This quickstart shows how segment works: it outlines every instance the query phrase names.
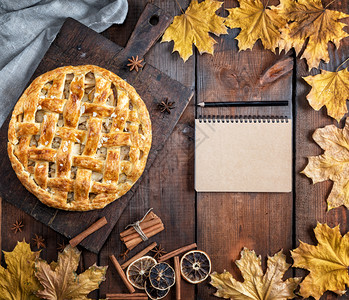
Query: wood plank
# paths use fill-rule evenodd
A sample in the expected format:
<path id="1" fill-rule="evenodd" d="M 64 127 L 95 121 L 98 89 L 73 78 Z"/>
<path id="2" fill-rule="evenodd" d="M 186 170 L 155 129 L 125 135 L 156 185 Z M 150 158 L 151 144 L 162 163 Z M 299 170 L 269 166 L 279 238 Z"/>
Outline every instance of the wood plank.
<path id="1" fill-rule="evenodd" d="M 197 193 L 197 238 L 198 248 L 207 252 L 212 259 L 212 271 L 223 272 L 225 268 L 238 278 L 242 278 L 233 261 L 240 258 L 239 254 L 243 247 L 253 249 L 263 257 L 273 254 L 283 248 L 285 252 L 292 248 L 292 210 L 293 206 L 292 193 Z M 219 43 L 215 46 L 215 56 L 206 55 L 198 56 L 197 75 L 198 92 L 197 97 L 197 102 L 208 101 L 280 100 L 288 100 L 291 104 L 292 94 L 292 71 L 274 82 L 266 86 L 261 86 L 257 83 L 265 71 L 284 57 L 284 55 L 274 55 L 271 51 L 263 50 L 260 41 L 255 45 L 252 51 L 246 51 L 238 52 L 237 43 L 234 39 L 240 30 L 229 30 L 229 34 L 217 39 Z M 290 108 L 272 107 L 248 108 L 205 108 L 197 109 L 197 115 L 261 115 L 282 116 L 291 114 Z M 212 294 L 216 290 L 202 283 L 198 288 L 198 298 L 203 300 L 216 299 Z M 228 8 L 233 7 L 236 2 L 226 0 L 223 7 Z"/>
<path id="2" fill-rule="evenodd" d="M 135 193 L 140 182 L 150 168 L 159 151 L 163 148 L 164 143 L 172 131 L 192 95 L 192 91 L 178 82 L 172 79 L 153 67 L 149 63 L 138 73 L 129 71 L 126 66 L 128 57 L 135 54 L 138 48 L 141 56 L 148 51 L 153 42 L 157 40 L 162 31 L 166 28 L 172 18 L 155 6 L 148 5 L 137 25 L 129 42 L 124 50 L 95 32 L 72 19 L 68 19 L 42 61 L 33 77 L 62 65 L 96 64 L 113 71 L 133 85 L 146 104 L 150 113 L 152 121 L 153 139 L 152 146 L 147 163 L 146 170 L 141 178 L 126 195 L 101 210 L 86 212 L 69 212 L 53 209 L 42 204 L 20 184 L 13 171 L 6 154 L 7 144 L 7 122 L 1 129 L 0 137 L 1 145 L 1 171 L 5 175 L 0 185 L 0 192 L 4 199 L 11 202 L 42 222 L 69 238 L 78 234 L 104 215 L 108 221 L 107 225 L 94 234 L 85 239 L 81 245 L 97 254 L 129 200 Z M 166 97 L 171 101 L 176 98 L 179 102 L 171 115 L 164 117 L 158 108 L 158 103 Z M 149 18 L 156 14 L 159 18 L 159 24 L 152 26 L 149 22 Z"/>
<path id="3" fill-rule="evenodd" d="M 166 193 L 170 192 L 173 197 L 170 202 L 175 201 L 174 205 L 166 201 L 158 200 L 166 195 L 156 193 L 156 198 L 152 200 L 154 192 L 148 196 L 150 187 L 155 186 L 160 187 L 159 183 L 154 184 L 145 182 L 140 188 L 141 194 L 136 200 L 131 203 L 120 222 L 119 230 L 115 229 L 101 253 L 118 253 L 117 248 L 122 245 L 117 236 L 125 224 L 129 223 L 142 214 L 144 207 L 153 206 L 155 210 L 160 212 L 159 208 L 161 201 L 161 214 L 166 216 L 162 218 L 167 221 L 171 239 L 167 240 L 167 235 L 157 237 L 160 242 L 167 241 L 163 246 L 169 251 L 177 247 L 194 241 L 195 235 L 194 213 L 195 206 L 193 190 L 188 190 L 188 184 L 194 180 L 192 171 L 187 176 L 187 169 L 193 170 L 193 161 L 187 166 L 188 157 L 193 157 L 193 121 L 194 107 L 192 103 L 174 131 L 174 135 L 165 146 L 163 157 L 156 162 L 157 166 L 155 181 L 161 181 L 161 185 Z M 146 61 L 165 71 L 170 76 L 177 79 L 187 86 L 194 86 L 194 61 L 190 60 L 185 64 L 175 55 L 171 55 L 170 44 L 162 44 L 158 43 L 151 49 L 152 55 L 146 56 Z M 52 241 L 56 233 L 32 218 L 21 210 L 4 201 L 6 208 L 3 213 L 10 220 L 4 220 L 2 224 L 9 224 L 2 232 L 7 234 L 5 240 L 8 245 L 4 250 L 11 250 L 17 241 L 21 239 L 23 235 L 11 235 L 9 227 L 16 218 L 22 215 L 26 226 L 26 239 L 30 239 L 33 232 L 45 236 L 45 231 Z M 123 36 L 117 25 L 110 30 L 103 34 L 123 46 L 122 38 L 127 41 L 133 27 L 127 23 L 121 27 L 126 27 L 130 30 Z M 107 272 L 107 281 L 102 284 L 101 296 L 107 292 L 116 290 L 116 286 L 122 288 L 121 280 L 116 280 L 110 276 L 111 268 Z M 96 255 L 87 251 L 83 251 L 82 266 L 78 268 L 79 272 L 87 268 L 99 259 Z M 139 5 L 140 1 L 135 1 L 134 5 L 130 5 L 129 17 L 134 10 L 139 10 L 132 23 L 135 24 L 145 4 Z M 157 4 L 161 4 L 166 11 L 175 11 L 174 14 L 178 14 L 179 10 L 175 3 L 162 2 Z M 182 290 L 189 299 L 194 299 L 194 287 L 186 283 Z M 56 260 L 57 254 L 55 243 L 50 246 L 50 252 L 46 257 L 50 260 Z M 161 171 L 162 163 L 170 160 L 172 164 L 167 166 L 165 174 Z M 67 244 L 68 240 L 61 235 L 57 235 L 57 242 L 61 243 L 63 241 Z M 176 176 L 176 184 L 169 189 L 167 186 L 173 183 L 171 176 Z M 172 153 L 178 149 L 178 144 L 181 145 L 181 152 L 174 157 Z M 169 204 L 173 206 L 171 216 L 167 218 Z M 89 295 L 93 299 L 100 298 L 96 292 Z M 98 265 L 110 264 L 103 261 L 103 254 Z M 177 223 L 175 228 L 171 229 L 171 223 Z M 68 54 L 78 59 L 72 52 Z M 182 192 L 177 196 L 177 188 Z M 103 251 L 108 245 L 108 252 Z M 182 235 L 183 228 L 187 228 Z M 178 222 L 184 222 L 181 226 Z M 43 250 L 44 256 L 47 250 Z M 111 32 L 110 37 L 107 32 Z M 166 174 L 165 178 L 161 177 Z M 137 247 L 134 252 L 138 251 Z"/>
<path id="4" fill-rule="evenodd" d="M 1 265 L 2 255 L 2 199 L 0 196 L 0 263 Z"/>
<path id="5" fill-rule="evenodd" d="M 342 128 L 344 124 L 343 119 L 340 125 L 333 119 L 326 114 L 326 107 L 318 111 L 313 110 L 306 99 L 306 95 L 310 92 L 311 88 L 302 78 L 302 76 L 314 75 L 319 73 L 319 70 L 314 69 L 309 73 L 304 60 L 298 61 L 297 66 L 296 110 L 297 112 L 295 137 L 296 139 L 295 192 L 296 195 L 295 200 L 295 247 L 299 246 L 299 240 L 312 244 L 316 244 L 316 242 L 313 230 L 316 226 L 317 222 L 326 223 L 332 227 L 340 224 L 342 234 L 349 231 L 349 212 L 344 206 L 327 211 L 327 204 L 326 200 L 332 188 L 332 181 L 327 181 L 313 185 L 310 179 L 300 173 L 306 166 L 308 162 L 307 157 L 322 154 L 323 150 L 313 141 L 312 136 L 315 129 L 328 125 L 333 124 Z M 327 64 L 321 63 L 320 69 L 335 71 L 338 66 L 348 57 L 349 49 L 349 38 L 342 40 L 340 48 L 336 50 L 333 44 L 329 43 L 330 55 L 330 62 Z M 349 0 L 334 1 L 328 8 L 349 13 Z M 336 296 L 334 293 L 328 292 L 320 299 L 347 299 L 348 295 L 341 297 Z M 298 276 L 303 276 L 308 273 L 298 268 L 297 273 Z M 342 20 L 349 25 L 349 18 Z M 332 2 L 327 0 L 323 1 L 324 5 Z M 346 30 L 348 33 L 348 26 Z"/>
<path id="6" fill-rule="evenodd" d="M 147 177 L 140 185 L 137 193 L 125 210 L 105 245 L 100 253 L 101 264 L 105 264 L 111 252 L 117 256 L 125 250 L 119 239 L 119 234 L 127 224 L 131 223 L 140 218 L 149 207 L 153 207 L 155 212 L 164 222 L 165 230 L 148 241 L 138 246 L 130 252 L 130 257 L 141 250 L 154 241 L 163 246 L 167 252 L 184 245 L 189 244 L 195 241 L 195 196 L 193 188 L 193 169 L 194 133 L 193 129 L 194 111 L 194 105 L 193 100 L 187 108 L 164 147 L 155 161 Z M 171 54 L 173 45 L 169 43 L 161 43 L 157 42 L 145 57 L 146 61 L 158 68 L 171 77 L 190 87 L 194 86 L 194 57 L 184 64 L 177 54 Z M 107 273 L 107 281 L 101 285 L 101 298 L 107 293 L 123 293 L 127 292 L 116 273 L 111 268 Z M 146 1 L 131 0 L 129 4 L 129 11 L 125 26 L 136 23 L 131 18 L 137 19 L 142 9 L 141 2 L 145 5 Z M 153 3 L 172 15 L 180 14 L 179 8 L 174 1 L 154 1 Z M 183 299 L 195 299 L 195 286 L 183 282 L 182 287 Z M 118 26 L 113 26 L 108 32 L 108 36 L 118 38 L 112 41 L 124 40 L 123 36 L 118 36 Z M 173 288 L 170 293 L 165 299 L 175 299 L 175 289 Z M 188 5 L 190 1 L 184 1 L 184 5 Z"/>

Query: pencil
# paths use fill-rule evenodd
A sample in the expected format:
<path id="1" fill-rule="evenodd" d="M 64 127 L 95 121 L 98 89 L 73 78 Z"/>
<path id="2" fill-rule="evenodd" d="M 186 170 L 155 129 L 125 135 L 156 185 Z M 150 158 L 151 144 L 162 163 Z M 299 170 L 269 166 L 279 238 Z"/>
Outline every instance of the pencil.
<path id="1" fill-rule="evenodd" d="M 197 106 L 204 107 L 249 107 L 258 106 L 256 107 L 263 106 L 288 106 L 288 101 L 286 100 L 279 100 L 275 101 L 245 101 L 225 102 L 202 102 L 197 104 Z"/>

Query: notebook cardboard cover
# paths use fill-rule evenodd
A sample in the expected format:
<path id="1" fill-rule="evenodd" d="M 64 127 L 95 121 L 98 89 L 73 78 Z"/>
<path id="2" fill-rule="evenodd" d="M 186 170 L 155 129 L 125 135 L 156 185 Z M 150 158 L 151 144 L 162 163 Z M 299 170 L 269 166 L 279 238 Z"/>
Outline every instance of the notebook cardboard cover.
<path id="1" fill-rule="evenodd" d="M 195 124 L 195 189 L 199 192 L 290 192 L 292 188 L 292 119 L 264 122 L 210 122 L 206 122 L 196 119 Z"/>

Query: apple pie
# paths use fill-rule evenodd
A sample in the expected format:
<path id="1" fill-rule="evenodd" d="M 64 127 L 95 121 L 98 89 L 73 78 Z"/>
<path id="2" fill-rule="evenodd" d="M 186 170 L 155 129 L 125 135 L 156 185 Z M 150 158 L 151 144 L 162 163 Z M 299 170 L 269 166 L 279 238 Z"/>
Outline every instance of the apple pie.
<path id="1" fill-rule="evenodd" d="M 150 117 L 145 104 L 132 86 L 108 70 L 92 65 L 62 67 L 48 72 L 36 78 L 25 91 L 15 106 L 10 122 L 8 136 L 8 154 L 13 168 L 22 184 L 42 202 L 49 206 L 65 210 L 83 211 L 102 208 L 127 192 L 139 178 L 144 170 L 151 145 L 152 138 Z"/>

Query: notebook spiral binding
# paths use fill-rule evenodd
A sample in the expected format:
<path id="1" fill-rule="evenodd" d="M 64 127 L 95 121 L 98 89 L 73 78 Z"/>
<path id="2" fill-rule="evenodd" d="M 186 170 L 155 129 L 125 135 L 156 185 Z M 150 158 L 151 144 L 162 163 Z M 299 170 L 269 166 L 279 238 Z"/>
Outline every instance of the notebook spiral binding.
<path id="1" fill-rule="evenodd" d="M 198 119 L 200 123 L 288 123 L 290 119 L 286 116 L 268 116 L 264 115 L 260 116 L 252 115 L 224 115 L 200 115 Z"/>

